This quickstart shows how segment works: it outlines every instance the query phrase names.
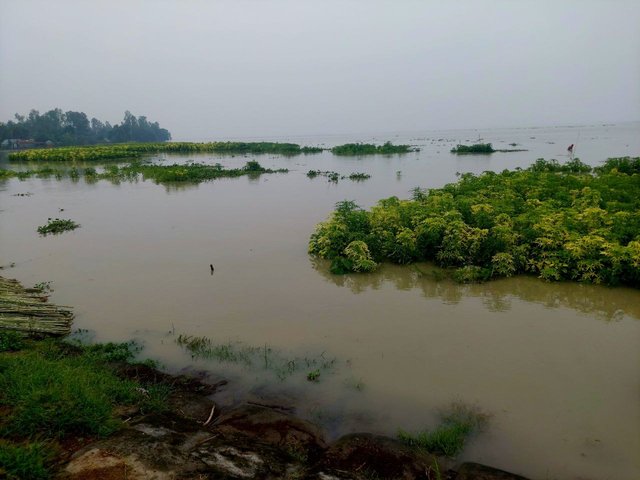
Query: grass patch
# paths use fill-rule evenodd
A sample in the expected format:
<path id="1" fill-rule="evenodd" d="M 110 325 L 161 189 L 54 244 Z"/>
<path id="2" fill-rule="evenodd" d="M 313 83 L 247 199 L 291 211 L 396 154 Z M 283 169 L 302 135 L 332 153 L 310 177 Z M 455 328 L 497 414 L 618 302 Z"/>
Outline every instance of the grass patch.
<path id="1" fill-rule="evenodd" d="M 308 381 L 313 382 L 318 382 L 320 377 L 321 373 L 319 369 L 316 369 L 309 372 L 308 372 L 306 377 Z"/>
<path id="2" fill-rule="evenodd" d="M 119 428 L 120 422 L 113 412 L 120 405 L 137 406 L 142 413 L 164 410 L 169 392 L 168 387 L 162 385 L 145 387 L 137 382 L 120 378 L 113 373 L 112 363 L 131 360 L 139 347 L 132 343 L 79 346 L 60 341 L 49 340 L 41 342 L 31 342 L 30 347 L 16 354 L 0 356 L 0 406 L 9 410 L 0 422 L 0 434 L 10 436 L 32 437 L 37 435 L 52 438 L 58 438 L 70 435 L 107 435 Z"/>
<path id="3" fill-rule="evenodd" d="M 35 442 L 24 445 L 10 442 L 4 440 L 0 440 L 0 478 L 4 478 L 8 480 L 44 480 L 50 478 L 50 474 L 47 465 L 52 458 L 52 452 L 46 444 L 39 442 Z"/>
<path id="4" fill-rule="evenodd" d="M 49 218 L 47 224 L 42 226 L 37 227 L 37 232 L 44 236 L 51 234 L 59 234 L 68 231 L 74 230 L 80 227 L 81 225 L 69 219 L 61 219 L 57 218 L 53 219 Z"/>
<path id="5" fill-rule="evenodd" d="M 413 434 L 400 430 L 397 437 L 405 444 L 425 450 L 431 453 L 450 457 L 454 457 L 461 453 L 468 438 L 482 430 L 486 424 L 489 417 L 475 408 L 457 402 L 441 415 L 441 424 L 433 430 L 426 430 Z"/>
<path id="6" fill-rule="evenodd" d="M 414 151 L 418 151 L 418 149 L 413 148 L 409 145 L 393 145 L 389 140 L 382 145 L 359 143 L 349 143 L 333 147 L 331 151 L 334 155 L 343 156 L 356 156 L 363 155 L 386 154 L 399 154 L 408 153 Z"/>
<path id="7" fill-rule="evenodd" d="M 23 336 L 17 332 L 9 330 L 4 331 L 0 329 L 0 352 L 8 352 L 21 350 L 24 346 Z"/>

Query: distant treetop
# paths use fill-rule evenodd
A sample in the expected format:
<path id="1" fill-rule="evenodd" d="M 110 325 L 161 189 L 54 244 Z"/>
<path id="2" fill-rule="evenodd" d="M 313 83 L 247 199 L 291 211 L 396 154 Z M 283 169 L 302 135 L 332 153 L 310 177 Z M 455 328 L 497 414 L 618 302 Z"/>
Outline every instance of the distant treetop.
<path id="1" fill-rule="evenodd" d="M 95 118 L 89 119 L 85 113 L 70 111 L 64 112 L 60 109 L 56 108 L 41 115 L 37 110 L 31 110 L 27 116 L 15 114 L 15 119 L 4 123 L 0 122 L 0 142 L 15 148 L 16 142 L 4 142 L 12 140 L 33 140 L 36 144 L 73 145 L 85 145 L 101 143 L 144 142 L 162 142 L 172 139 L 169 131 L 163 128 L 156 122 L 149 122 L 145 116 L 136 117 L 127 110 L 122 122 L 113 126 L 108 122 L 103 122 Z"/>

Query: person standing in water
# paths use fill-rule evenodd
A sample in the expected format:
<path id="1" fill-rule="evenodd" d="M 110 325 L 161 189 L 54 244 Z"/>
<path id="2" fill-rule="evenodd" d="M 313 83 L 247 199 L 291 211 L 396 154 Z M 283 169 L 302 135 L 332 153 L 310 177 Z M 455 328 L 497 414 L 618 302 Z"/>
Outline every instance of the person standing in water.
<path id="1" fill-rule="evenodd" d="M 571 144 L 567 149 L 568 152 L 570 157 L 573 158 L 573 156 L 574 144 Z"/>

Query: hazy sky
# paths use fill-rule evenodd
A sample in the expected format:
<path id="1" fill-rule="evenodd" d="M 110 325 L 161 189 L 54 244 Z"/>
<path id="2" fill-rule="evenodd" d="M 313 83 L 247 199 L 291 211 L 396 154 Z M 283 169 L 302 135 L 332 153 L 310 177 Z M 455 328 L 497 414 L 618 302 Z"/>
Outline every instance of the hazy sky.
<path id="1" fill-rule="evenodd" d="M 34 108 L 42 112 L 55 107 L 83 111 L 102 120 L 120 122 L 125 110 L 158 121 L 178 139 L 200 140 L 230 137 L 341 133 L 387 132 L 405 130 L 553 125 L 640 120 L 640 1 L 514 1 L 460 1 L 236 0 L 62 1 L 0 0 L 0 122 Z"/>

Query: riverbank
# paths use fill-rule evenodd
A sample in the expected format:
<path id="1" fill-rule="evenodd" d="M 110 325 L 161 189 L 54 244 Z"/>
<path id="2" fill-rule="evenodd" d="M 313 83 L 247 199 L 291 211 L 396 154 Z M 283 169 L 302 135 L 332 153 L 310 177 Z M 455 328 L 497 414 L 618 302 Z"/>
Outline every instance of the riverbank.
<path id="1" fill-rule="evenodd" d="M 349 434 L 331 443 L 319 427 L 301 419 L 284 406 L 263 404 L 254 400 L 228 409 L 216 405 L 216 395 L 224 390 L 227 382 L 206 383 L 196 376 L 167 375 L 148 363 L 132 363 L 135 344 L 76 345 L 64 340 L 22 340 L 15 338 L 13 343 L 4 342 L 0 359 L 1 409 L 0 472 L 12 479 L 38 478 L 97 479 L 208 478 L 362 479 L 379 478 L 424 479 L 523 479 L 518 476 L 476 464 L 464 463 L 453 470 L 454 460 L 435 456 L 421 449 L 408 446 L 395 439 L 366 433 Z M 41 378 L 41 368 L 54 383 Z"/>

